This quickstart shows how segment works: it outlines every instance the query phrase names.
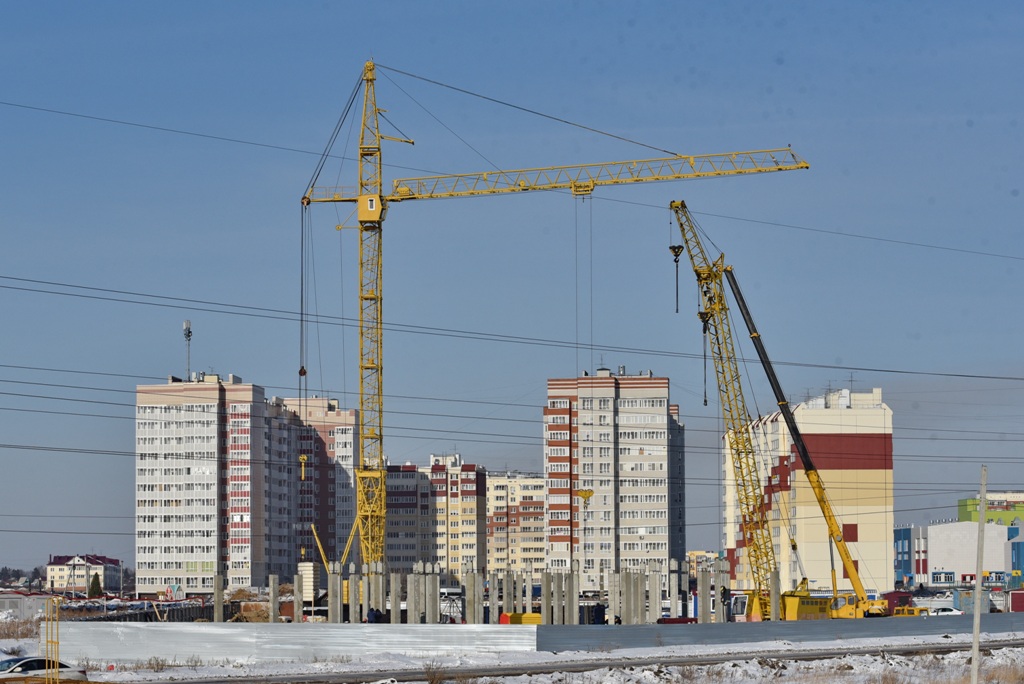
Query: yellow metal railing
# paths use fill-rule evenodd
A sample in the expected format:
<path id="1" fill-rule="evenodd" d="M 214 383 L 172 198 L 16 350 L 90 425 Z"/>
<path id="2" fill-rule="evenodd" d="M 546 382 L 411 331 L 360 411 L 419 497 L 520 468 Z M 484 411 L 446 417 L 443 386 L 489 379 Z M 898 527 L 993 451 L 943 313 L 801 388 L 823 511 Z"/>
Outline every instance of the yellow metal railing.
<path id="1" fill-rule="evenodd" d="M 60 606 L 61 598 L 53 597 L 46 602 L 44 617 L 45 635 L 45 657 L 46 661 L 45 678 L 47 684 L 60 682 L 59 664 L 60 660 L 60 647 L 59 632 Z"/>

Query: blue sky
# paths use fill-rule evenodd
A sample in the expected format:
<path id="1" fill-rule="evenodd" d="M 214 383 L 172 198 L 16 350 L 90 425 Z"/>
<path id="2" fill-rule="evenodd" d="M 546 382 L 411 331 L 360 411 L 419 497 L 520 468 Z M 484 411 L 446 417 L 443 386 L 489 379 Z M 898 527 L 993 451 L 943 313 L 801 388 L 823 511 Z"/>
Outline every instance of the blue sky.
<path id="1" fill-rule="evenodd" d="M 712 383 L 707 407 L 692 275 L 680 271 L 681 314 L 674 314 L 676 283 L 668 245 L 678 241 L 666 206 L 682 198 L 735 269 L 787 392 L 795 401 L 836 387 L 879 387 L 894 412 L 898 522 L 954 517 L 956 499 L 976 490 L 981 463 L 988 463 L 990 488 L 1024 488 L 1016 463 L 1024 431 L 1024 364 L 1021 359 L 1022 207 L 1024 12 L 1017 3 L 818 3 L 530 2 L 240 3 L 13 2 L 0 5 L 0 312 L 0 457 L 4 474 L 0 564 L 31 568 L 54 554 L 94 552 L 133 560 L 133 387 L 185 372 L 182 319 L 192 320 L 191 369 L 237 374 L 279 396 L 296 394 L 300 331 L 290 315 L 299 303 L 300 197 L 367 58 L 382 66 L 376 97 L 397 129 L 417 143 L 384 147 L 385 178 L 653 157 L 651 149 L 562 124 L 401 74 L 405 72 L 663 149 L 694 154 L 789 146 L 811 163 L 810 171 L 604 189 L 582 203 L 564 194 L 411 202 L 392 206 L 385 227 L 385 450 L 394 462 L 424 462 L 428 454 L 454 451 L 493 468 L 540 469 L 540 410 L 547 380 L 603 365 L 668 376 L 688 429 L 689 546 L 717 547 L 719 414 Z M 355 319 L 357 247 L 352 231 L 333 230 L 346 216 L 337 204 L 313 211 L 315 309 L 323 316 Z M 356 407 L 358 346 L 353 325 L 323 325 L 310 331 L 311 386 Z M 354 132 L 345 127 L 320 183 L 354 185 Z M 750 405 L 762 413 L 774 407 L 757 365 L 749 366 Z"/>

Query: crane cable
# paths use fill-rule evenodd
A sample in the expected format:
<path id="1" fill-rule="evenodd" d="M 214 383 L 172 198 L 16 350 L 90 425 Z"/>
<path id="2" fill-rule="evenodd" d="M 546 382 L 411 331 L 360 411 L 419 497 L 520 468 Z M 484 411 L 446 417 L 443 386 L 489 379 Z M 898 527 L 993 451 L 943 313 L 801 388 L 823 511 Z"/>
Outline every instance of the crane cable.
<path id="1" fill-rule="evenodd" d="M 380 64 L 376 64 L 378 69 L 386 70 L 458 92 L 467 95 L 517 110 L 604 136 L 670 155 L 674 157 L 683 156 L 676 152 L 644 143 L 568 120 L 477 93 L 472 91 Z"/>
<path id="2" fill-rule="evenodd" d="M 310 180 L 303 198 L 303 203 L 308 205 L 309 197 L 330 154 L 344 122 L 348 117 L 358 94 L 362 81 L 362 75 L 361 73 L 336 124 L 321 156 Z"/>

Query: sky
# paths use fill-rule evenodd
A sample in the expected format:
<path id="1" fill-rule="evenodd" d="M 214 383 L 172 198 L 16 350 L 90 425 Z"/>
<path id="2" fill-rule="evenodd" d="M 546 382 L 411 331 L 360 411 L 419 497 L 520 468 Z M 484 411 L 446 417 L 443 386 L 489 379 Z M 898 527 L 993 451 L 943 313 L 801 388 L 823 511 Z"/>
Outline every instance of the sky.
<path id="1" fill-rule="evenodd" d="M 991 489 L 1024 489 L 1017 461 L 1024 432 L 1024 328 L 1017 297 L 1024 279 L 1022 212 L 1024 9 L 1014 2 L 963 3 L 524 2 L 239 3 L 11 2 L 0 4 L 0 363 L 0 565 L 31 568 L 58 554 L 97 553 L 134 562 L 134 389 L 190 370 L 237 375 L 277 396 L 298 395 L 300 282 L 307 282 L 308 309 L 323 321 L 306 329 L 310 390 L 358 407 L 358 245 L 345 204 L 314 206 L 303 269 L 300 201 L 368 59 L 376 61 L 383 133 L 416 141 L 383 146 L 384 178 L 639 159 L 790 146 L 811 165 L 806 171 L 603 188 L 584 201 L 559 193 L 393 203 L 384 227 L 384 450 L 392 462 L 424 464 L 430 454 L 453 453 L 491 468 L 539 471 L 545 381 L 603 367 L 667 376 L 687 430 L 687 546 L 718 548 L 721 421 L 710 360 L 705 361 L 692 276 L 683 263 L 677 279 L 668 246 L 679 241 L 667 204 L 684 198 L 714 248 L 734 269 L 786 392 L 794 402 L 841 387 L 880 388 L 893 413 L 897 524 L 954 518 L 956 499 L 976 493 L 983 463 Z M 357 119 L 344 122 L 317 185 L 356 185 Z M 744 369 L 751 411 L 768 414 L 776 405 L 756 363 Z M 187 360 L 181 322 L 187 318 L 194 331 Z"/>

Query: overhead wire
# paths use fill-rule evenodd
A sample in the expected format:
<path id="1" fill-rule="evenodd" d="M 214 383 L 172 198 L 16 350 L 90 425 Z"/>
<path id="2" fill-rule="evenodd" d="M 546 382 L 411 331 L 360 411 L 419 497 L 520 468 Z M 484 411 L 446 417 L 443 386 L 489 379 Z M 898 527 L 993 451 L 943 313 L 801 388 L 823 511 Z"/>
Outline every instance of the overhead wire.
<path id="1" fill-rule="evenodd" d="M 276 320 L 297 321 L 299 315 L 293 311 L 272 308 L 152 294 L 1 275 L 0 279 L 37 284 L 161 300 L 152 302 L 16 286 L 0 284 L 0 289 L 34 292 L 44 294 L 159 307 Z M 384 323 L 385 329 L 390 331 L 468 339 L 487 339 L 509 343 L 571 348 L 574 342 L 553 339 L 398 323 Z M 1023 382 L 1024 376 L 928 371 L 786 361 L 774 361 L 776 366 L 816 369 L 825 369 L 913 376 L 924 376 L 940 378 L 981 379 L 1009 382 Z M 608 352 L 642 354 L 655 356 L 700 359 L 700 354 L 602 344 L 595 345 L 595 349 Z M 356 323 L 350 319 L 337 316 L 320 315 L 316 318 L 321 324 L 352 326 Z"/>
<path id="2" fill-rule="evenodd" d="M 174 134 L 202 138 L 231 143 L 310 155 L 323 155 L 321 152 L 217 135 L 122 120 L 5 101 L 0 101 L 0 106 L 4 106 L 65 116 Z M 708 212 L 691 211 L 691 214 L 715 217 L 734 221 L 754 223 L 789 229 L 813 232 L 847 238 L 875 241 L 1000 259 L 1024 260 L 1024 256 L 1004 253 L 993 253 L 912 241 L 905 241 L 882 237 L 856 234 L 849 232 L 815 228 L 793 224 L 726 215 Z M 594 197 L 594 201 L 611 202 L 662 210 L 663 206 L 637 201 L 606 197 Z M 442 170 L 387 164 L 386 168 L 399 169 L 415 173 L 446 174 Z M 547 115 L 539 114 L 544 118 L 559 119 Z"/>
<path id="3" fill-rule="evenodd" d="M 897 487 L 892 490 L 906 497 L 940 496 L 945 494 L 956 493 L 968 495 L 977 495 L 977 487 L 970 483 L 954 482 L 925 482 Z M 85 450 L 74 447 L 40 447 L 32 445 L 10 444 L 0 444 L 1 448 L 59 454 L 118 457 L 135 459 L 138 455 L 134 452 L 119 451 L 111 449 L 101 450 L 94 449 Z M 721 484 L 719 478 L 699 477 L 687 477 L 683 479 L 668 477 L 662 479 L 669 483 L 697 487 L 717 487 Z M 845 483 L 833 487 L 838 492 L 858 493 L 865 491 L 869 494 L 875 492 L 884 493 L 890 490 L 886 487 L 865 486 L 860 483 Z M 216 461 L 217 457 L 194 456 L 165 459 L 150 457 L 145 460 L 164 461 L 186 461 L 202 463 Z M 1009 481 L 1004 486 L 1014 488 L 1020 488 L 1022 483 Z M 819 519 L 816 513 L 811 513 L 811 518 L 797 516 L 796 520 Z M 601 479 L 602 475 L 589 475 L 580 479 L 589 480 Z M 252 464 L 271 463 L 263 459 L 253 459 Z M 706 508 L 715 508 L 709 504 Z M 800 471 L 796 469 L 794 476 Z"/>
<path id="4" fill-rule="evenodd" d="M 906 426 L 898 428 L 901 434 L 894 436 L 894 441 L 926 441 L 930 443 L 982 442 L 1003 443 L 1012 443 L 1024 440 L 1024 432 L 956 429 Z M 89 391 L 139 396 L 147 392 L 138 387 L 133 389 L 100 387 L 62 383 L 49 383 L 36 380 L 14 380 L 0 378 L 0 383 L 53 388 L 76 391 Z M 485 405 L 507 408 L 526 408 L 534 410 L 537 405 L 522 403 L 451 399 L 432 397 L 404 395 L 385 395 L 389 398 L 440 403 L 470 404 L 474 406 Z M 0 391 L 0 396 L 12 396 L 21 399 L 34 399 L 108 405 L 132 408 L 134 403 L 6 391 Z M 454 415 L 435 412 L 419 412 L 395 410 L 396 415 L 411 415 L 480 420 L 481 416 Z M 497 421 L 521 422 L 525 424 L 535 424 L 535 419 L 502 418 L 491 418 Z M 720 434 L 720 430 L 710 430 L 687 426 L 687 433 L 699 433 Z M 709 416 L 683 413 L 680 418 L 707 420 Z M 31 370 L 61 372 L 63 369 L 45 369 L 30 366 Z M 322 391 L 336 395 L 336 390 L 325 387 Z M 96 416 L 101 417 L 132 418 L 134 416 Z M 266 389 L 287 389 L 270 386 Z M 0 368 L 11 366 L 8 364 L 0 364 Z M 912 433 L 925 433 L 917 437 Z M 193 395 L 198 400 L 201 395 Z M 181 395 L 187 399 L 190 395 Z M 120 377 L 124 374 L 113 374 Z"/>

